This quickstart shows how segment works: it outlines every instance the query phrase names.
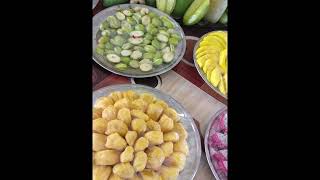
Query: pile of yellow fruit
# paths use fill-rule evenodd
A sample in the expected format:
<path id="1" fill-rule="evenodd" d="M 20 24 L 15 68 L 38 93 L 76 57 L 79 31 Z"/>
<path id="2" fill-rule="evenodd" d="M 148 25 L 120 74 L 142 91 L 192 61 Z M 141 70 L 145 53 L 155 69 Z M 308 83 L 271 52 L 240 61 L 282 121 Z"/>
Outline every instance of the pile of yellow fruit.
<path id="1" fill-rule="evenodd" d="M 227 47 L 227 31 L 215 31 L 206 35 L 200 42 L 199 46 L 196 50 L 196 62 L 206 75 L 206 76 L 209 81 L 213 86 L 218 88 L 222 94 L 226 95 L 228 90 L 227 85 Z"/>
<path id="2" fill-rule="evenodd" d="M 118 91 L 113 92 L 107 96 L 99 98 L 95 103 L 93 109 L 93 180 L 173 180 L 177 179 L 179 174 L 184 168 L 189 151 L 187 140 L 188 134 L 180 120 L 178 113 L 165 102 L 148 93 L 143 93 L 139 94 L 134 91 L 131 90 L 122 92 Z"/>

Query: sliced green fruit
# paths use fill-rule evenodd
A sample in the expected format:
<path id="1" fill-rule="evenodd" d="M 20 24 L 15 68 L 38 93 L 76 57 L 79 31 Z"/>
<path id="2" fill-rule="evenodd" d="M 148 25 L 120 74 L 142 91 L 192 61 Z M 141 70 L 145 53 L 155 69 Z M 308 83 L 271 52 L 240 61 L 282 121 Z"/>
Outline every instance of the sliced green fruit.
<path id="1" fill-rule="evenodd" d="M 107 57 L 108 60 L 113 63 L 119 63 L 120 61 L 120 57 L 118 55 L 114 54 L 108 54 Z"/>

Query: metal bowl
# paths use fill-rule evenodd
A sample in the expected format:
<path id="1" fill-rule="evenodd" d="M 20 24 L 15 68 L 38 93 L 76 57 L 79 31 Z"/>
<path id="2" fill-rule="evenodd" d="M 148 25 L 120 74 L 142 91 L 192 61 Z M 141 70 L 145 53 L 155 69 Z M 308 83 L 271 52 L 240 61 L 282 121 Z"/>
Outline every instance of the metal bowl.
<path id="1" fill-rule="evenodd" d="M 211 128 L 211 127 L 215 121 L 218 116 L 222 113 L 227 110 L 227 107 L 225 107 L 220 110 L 214 115 L 210 118 L 210 121 L 207 127 L 204 140 L 205 151 L 207 160 L 211 170 L 216 180 L 222 180 L 218 174 L 218 172 L 216 171 L 211 159 L 211 158 L 208 145 L 208 140 Z"/>
<path id="2" fill-rule="evenodd" d="M 164 101 L 171 107 L 176 110 L 181 119 L 181 122 L 185 128 L 188 133 L 188 137 L 186 141 L 187 141 L 189 148 L 189 154 L 186 159 L 185 167 L 180 173 L 177 180 L 192 180 L 197 172 L 200 163 L 201 153 L 201 142 L 198 130 L 194 122 L 192 117 L 186 111 L 176 100 L 160 91 L 156 89 L 141 85 L 126 84 L 124 85 L 116 85 L 110 86 L 97 90 L 93 92 L 93 104 L 98 98 L 102 96 L 106 96 L 114 91 L 122 91 L 133 90 L 138 93 L 142 93 L 147 92 L 152 93 L 156 97 Z"/>
<path id="3" fill-rule="evenodd" d="M 170 70 L 178 64 L 182 59 L 186 49 L 186 42 L 185 35 L 182 28 L 180 26 L 175 20 L 168 15 L 161 11 L 155 8 L 149 6 L 138 4 L 122 4 L 120 5 L 116 5 L 109 8 L 105 9 L 97 14 L 93 18 L 93 31 L 92 38 L 93 56 L 93 60 L 101 66 L 107 70 L 119 75 L 138 78 L 150 77 L 162 74 Z M 168 64 L 164 63 L 148 72 L 143 72 L 138 69 L 129 68 L 124 71 L 120 71 L 115 68 L 113 64 L 106 60 L 106 58 L 96 53 L 95 50 L 97 43 L 98 38 L 100 38 L 100 32 L 99 25 L 108 17 L 106 16 L 114 15 L 117 9 L 124 9 L 138 7 L 148 8 L 150 11 L 154 12 L 160 16 L 165 16 L 173 22 L 176 28 L 175 29 L 180 35 L 182 40 L 180 42 L 177 46 L 175 52 L 175 56 L 172 62 Z"/>
<path id="4" fill-rule="evenodd" d="M 202 78 L 213 90 L 226 99 L 227 99 L 227 95 L 225 95 L 222 93 L 221 93 L 219 89 L 213 86 L 209 80 L 207 79 L 206 75 L 203 71 L 199 66 L 197 62 L 196 61 L 196 55 L 195 53 L 198 48 L 201 41 L 210 33 L 214 32 L 216 31 L 212 31 L 208 33 L 207 33 L 204 35 L 199 39 L 194 47 L 193 51 L 193 55 L 194 63 L 198 72 Z M 217 30 L 220 31 L 222 30 Z"/>

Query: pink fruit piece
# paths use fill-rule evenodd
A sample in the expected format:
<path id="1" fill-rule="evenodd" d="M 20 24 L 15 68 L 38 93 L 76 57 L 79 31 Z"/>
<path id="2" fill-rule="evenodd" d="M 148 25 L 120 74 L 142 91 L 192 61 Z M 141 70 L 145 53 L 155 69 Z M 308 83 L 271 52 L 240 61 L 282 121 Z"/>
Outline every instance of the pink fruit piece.
<path id="1" fill-rule="evenodd" d="M 226 149 L 227 147 L 227 135 L 217 132 L 215 132 L 211 137 L 210 135 L 209 144 L 210 146 L 216 148 L 220 150 L 221 149 Z"/>

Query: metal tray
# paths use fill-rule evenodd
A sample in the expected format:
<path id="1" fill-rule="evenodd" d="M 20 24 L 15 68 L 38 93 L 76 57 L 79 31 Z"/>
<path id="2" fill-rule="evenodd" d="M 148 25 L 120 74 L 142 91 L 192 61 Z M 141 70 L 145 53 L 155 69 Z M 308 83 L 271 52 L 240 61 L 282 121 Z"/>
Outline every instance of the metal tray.
<path id="1" fill-rule="evenodd" d="M 216 180 L 222 180 L 215 169 L 211 159 L 209 150 L 208 145 L 208 137 L 209 139 L 210 130 L 212 125 L 215 121 L 218 116 L 223 112 L 227 110 L 227 107 L 224 107 L 215 114 L 210 118 L 210 121 L 207 127 L 204 140 L 205 151 L 207 160 L 211 170 Z"/>
<path id="2" fill-rule="evenodd" d="M 148 87 L 143 85 L 126 84 L 124 85 L 114 85 L 105 87 L 100 89 L 93 92 L 93 105 L 97 99 L 102 96 L 106 96 L 114 91 L 120 91 L 133 90 L 139 93 L 148 92 L 152 94 L 156 97 L 164 101 L 171 107 L 176 110 L 181 119 L 181 122 L 185 128 L 188 133 L 188 137 L 186 141 L 187 141 L 189 149 L 189 154 L 186 159 L 185 167 L 180 173 L 177 180 L 192 180 L 197 172 L 200 163 L 201 153 L 201 142 L 199 132 L 191 116 L 176 100 L 160 91 L 156 89 Z"/>
<path id="3" fill-rule="evenodd" d="M 92 43 L 93 51 L 93 60 L 101 66 L 107 70 L 119 75 L 138 78 L 150 77 L 162 74 L 170 70 L 178 64 L 182 59 L 186 49 L 186 42 L 185 35 L 182 28 L 180 26 L 173 18 L 161 11 L 155 8 L 149 6 L 138 4 L 123 4 L 119 5 L 116 5 L 109 8 L 105 9 L 94 16 L 93 19 Z M 108 62 L 105 57 L 102 56 L 95 53 L 95 49 L 97 44 L 97 41 L 100 36 L 100 32 L 99 25 L 108 17 L 106 16 L 114 15 L 117 9 L 124 9 L 138 7 L 148 8 L 150 11 L 154 12 L 160 16 L 165 16 L 173 22 L 176 28 L 175 29 L 180 35 L 182 39 L 176 48 L 175 56 L 172 62 L 168 64 L 164 63 L 161 65 L 148 72 L 143 72 L 138 69 L 129 68 L 124 71 L 120 71 L 115 68 L 112 63 Z"/>

